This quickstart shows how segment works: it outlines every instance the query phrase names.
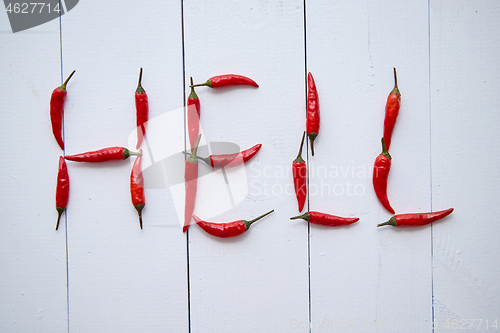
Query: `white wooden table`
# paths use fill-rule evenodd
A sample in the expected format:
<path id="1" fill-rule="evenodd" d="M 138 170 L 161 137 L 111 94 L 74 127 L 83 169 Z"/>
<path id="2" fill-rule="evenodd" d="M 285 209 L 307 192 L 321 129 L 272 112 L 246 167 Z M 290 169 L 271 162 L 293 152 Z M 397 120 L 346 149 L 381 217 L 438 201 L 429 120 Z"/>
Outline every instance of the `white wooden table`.
<path id="1" fill-rule="evenodd" d="M 2 101 L 0 183 L 0 332 L 361 332 L 382 331 L 401 332 L 496 331 L 500 315 L 499 168 L 499 78 L 500 2 L 495 0 L 427 1 L 215 1 L 187 0 L 136 3 L 116 1 L 83 1 L 59 19 L 22 32 L 12 33 L 6 12 L 0 13 L 0 91 Z M 240 74 L 256 79 L 260 88 L 196 89 L 201 102 L 202 144 L 224 142 L 245 149 L 259 142 L 263 145 L 257 156 L 242 168 L 213 171 L 201 162 L 196 214 L 212 221 L 248 220 L 274 208 L 275 213 L 254 224 L 242 237 L 221 240 L 207 235 L 196 224 L 182 234 L 182 178 L 185 143 L 183 110 L 191 75 L 197 83 L 226 72 Z M 144 162 L 146 185 L 144 229 L 140 230 L 129 192 L 130 160 L 93 166 L 67 162 L 72 185 L 68 210 L 58 231 L 53 231 L 57 215 L 54 200 L 58 158 L 62 153 L 52 135 L 48 109 L 51 91 L 75 68 L 76 74 L 69 83 L 64 120 L 65 154 L 73 154 L 110 146 L 134 147 L 135 120 L 134 93 L 140 66 L 144 68 L 143 85 L 149 95 L 150 116 Z M 391 147 L 393 161 L 388 192 L 397 213 L 434 211 L 454 207 L 456 211 L 442 222 L 410 231 L 376 225 L 391 218 L 372 193 L 371 176 L 374 158 L 379 154 L 385 101 L 393 86 L 392 67 L 397 67 L 402 104 Z M 290 169 L 305 128 L 306 72 L 313 72 L 320 97 L 322 127 L 315 145 L 315 157 L 307 149 L 310 193 L 306 208 L 344 216 L 358 216 L 361 221 L 347 228 L 323 228 L 288 219 L 298 214 Z"/>

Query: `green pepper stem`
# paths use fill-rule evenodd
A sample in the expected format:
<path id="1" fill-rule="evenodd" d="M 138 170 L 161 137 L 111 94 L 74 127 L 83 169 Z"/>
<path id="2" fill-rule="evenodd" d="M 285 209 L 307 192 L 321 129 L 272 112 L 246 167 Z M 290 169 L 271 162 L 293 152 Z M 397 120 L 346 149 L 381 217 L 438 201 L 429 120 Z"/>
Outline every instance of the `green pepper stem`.
<path id="1" fill-rule="evenodd" d="M 198 163 L 198 159 L 197 154 L 198 147 L 201 139 L 201 133 L 198 138 L 197 142 L 190 156 L 187 160 L 187 162 L 194 163 Z"/>
<path id="2" fill-rule="evenodd" d="M 197 84 L 193 84 L 191 83 L 190 87 L 193 88 L 193 87 L 206 86 L 211 87 L 211 82 L 212 81 L 208 80 L 204 83 Z"/>
<path id="3" fill-rule="evenodd" d="M 140 226 L 140 229 L 143 229 L 142 216 L 142 210 L 144 207 L 143 203 L 138 205 L 134 206 L 138 213 Z"/>
<path id="4" fill-rule="evenodd" d="M 307 212 L 302 215 L 297 216 L 290 218 L 290 220 L 301 219 L 303 219 L 307 221 L 309 220 L 309 213 Z"/>
<path id="5" fill-rule="evenodd" d="M 61 90 L 66 91 L 66 86 L 69 81 L 76 71 L 77 70 L 73 70 L 73 71 L 60 87 Z"/>
<path id="6" fill-rule="evenodd" d="M 393 93 L 394 93 L 398 95 L 401 95 L 399 89 L 398 90 L 397 79 L 396 69 L 394 66 L 393 71 L 394 69 L 394 77 L 395 85 L 392 91 L 390 92 Z"/>
<path id="7" fill-rule="evenodd" d="M 197 156 L 197 158 L 205 162 L 206 164 L 211 165 L 210 160 L 208 157 L 203 157 Z M 185 151 L 182 151 L 182 153 L 183 153 L 190 156 L 192 154 Z"/>
<path id="8" fill-rule="evenodd" d="M 137 90 L 136 88 L 136 93 L 145 93 L 145 91 L 142 86 L 142 77 L 143 69 L 141 66 L 140 71 L 138 83 Z"/>
<path id="9" fill-rule="evenodd" d="M 397 77 L 396 68 L 394 67 L 393 69 L 394 73 L 395 87 L 396 88 L 398 88 L 397 83 Z"/>
<path id="10" fill-rule="evenodd" d="M 313 132 L 314 133 L 308 133 L 308 137 L 310 138 L 310 142 L 311 148 L 312 156 L 314 156 L 314 141 L 316 138 L 318 134 Z"/>
<path id="11" fill-rule="evenodd" d="M 385 226 L 386 225 L 397 226 L 396 219 L 394 215 L 392 218 L 391 216 L 391 219 L 386 222 L 382 223 L 377 225 L 377 227 Z"/>
<path id="12" fill-rule="evenodd" d="M 131 151 L 129 151 L 129 155 L 132 156 L 142 156 L 143 154 L 143 153 Z"/>
<path id="13" fill-rule="evenodd" d="M 197 99 L 198 97 L 194 89 L 193 80 L 192 76 L 191 78 L 190 76 L 190 80 L 191 86 L 190 84 L 191 90 L 190 95 L 187 97 L 190 99 Z"/>
<path id="14" fill-rule="evenodd" d="M 58 228 L 60 221 L 62 213 L 66 210 L 64 209 L 66 208 L 56 207 L 57 213 L 58 211 L 58 216 L 56 225 L 55 230 L 58 230 Z"/>
<path id="15" fill-rule="evenodd" d="M 300 147 L 297 157 L 295 161 L 296 162 L 304 162 L 303 158 L 302 157 L 302 153 L 303 145 L 305 137 L 306 131 L 304 131 Z"/>
<path id="16" fill-rule="evenodd" d="M 274 210 L 272 210 L 268 212 L 249 221 L 243 220 L 242 221 L 245 225 L 247 229 L 248 231 L 248 229 L 251 225 L 253 223 L 274 212 Z"/>
<path id="17" fill-rule="evenodd" d="M 388 158 L 390 159 L 388 160 L 392 160 L 392 158 L 388 151 L 387 151 L 385 143 L 385 139 L 382 137 L 381 141 L 382 145 L 382 151 L 381 155 L 382 154 Z"/>

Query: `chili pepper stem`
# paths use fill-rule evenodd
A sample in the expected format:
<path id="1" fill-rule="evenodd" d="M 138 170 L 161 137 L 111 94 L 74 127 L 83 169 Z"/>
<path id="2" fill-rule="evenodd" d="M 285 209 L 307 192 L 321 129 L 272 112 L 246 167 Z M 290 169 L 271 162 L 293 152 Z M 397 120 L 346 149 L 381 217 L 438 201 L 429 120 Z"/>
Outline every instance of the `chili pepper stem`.
<path id="1" fill-rule="evenodd" d="M 197 159 L 204 161 L 206 164 L 211 165 L 210 159 L 206 157 L 203 157 L 197 156 Z M 183 153 L 190 156 L 192 154 L 185 151 L 182 151 L 182 153 Z"/>
<path id="2" fill-rule="evenodd" d="M 137 152 L 129 151 L 129 155 L 132 156 L 141 156 L 144 154 Z"/>
<path id="3" fill-rule="evenodd" d="M 188 97 L 188 98 L 193 99 L 199 98 L 198 97 L 194 89 L 195 84 L 194 86 L 193 83 L 193 79 L 194 78 L 190 77 L 190 81 L 191 85 L 190 84 L 191 91 L 189 96 Z"/>
<path id="4" fill-rule="evenodd" d="M 247 230 L 248 230 L 251 225 L 252 224 L 257 221 L 270 214 L 274 212 L 274 210 L 272 210 L 258 217 L 254 218 L 254 219 L 249 221 L 243 220 L 242 221 L 244 224 Z"/>
<path id="5" fill-rule="evenodd" d="M 63 91 L 66 92 L 66 86 L 69 81 L 76 71 L 77 70 L 73 70 L 73 71 L 69 76 L 59 88 Z"/>
<path id="6" fill-rule="evenodd" d="M 305 137 L 306 132 L 304 131 L 302 139 L 300 148 L 296 159 L 295 162 L 300 162 L 298 163 L 304 162 L 303 158 L 302 157 L 302 153 L 303 145 Z"/>
<path id="7" fill-rule="evenodd" d="M 385 226 L 386 225 L 397 226 L 396 219 L 393 215 L 393 217 L 391 219 L 386 222 L 382 223 L 377 225 L 377 227 Z"/>
<path id="8" fill-rule="evenodd" d="M 382 154 L 388 158 L 390 160 L 392 160 L 392 158 L 388 151 L 387 151 L 384 138 L 382 137 L 381 141 L 382 145 Z"/>
<path id="9" fill-rule="evenodd" d="M 58 216 L 56 225 L 55 230 L 58 230 L 58 228 L 62 214 L 65 210 L 65 209 L 60 207 L 56 207 L 57 213 L 58 211 Z"/>
<path id="10" fill-rule="evenodd" d="M 208 80 L 204 83 L 196 84 L 192 84 L 192 80 L 191 83 L 190 87 L 192 88 L 195 87 L 203 86 L 207 86 L 211 87 L 211 82 L 212 81 Z"/>
<path id="11" fill-rule="evenodd" d="M 201 133 L 198 137 L 198 139 L 196 145 L 193 150 L 190 156 L 187 161 L 193 163 L 197 163 L 198 161 L 197 152 L 201 137 Z"/>
<path id="12" fill-rule="evenodd" d="M 139 218 L 140 228 L 143 229 L 142 216 L 142 209 L 145 207 L 143 206 L 145 205 L 142 204 L 134 206 L 138 213 Z"/>
<path id="13" fill-rule="evenodd" d="M 309 213 L 307 212 L 302 215 L 297 216 L 290 218 L 290 220 L 301 219 L 303 219 L 307 221 L 309 220 Z"/>
<path id="14" fill-rule="evenodd" d="M 316 138 L 318 134 L 316 133 L 308 133 L 308 136 L 310 139 L 311 148 L 312 156 L 314 156 L 314 141 Z"/>
<path id="15" fill-rule="evenodd" d="M 136 93 L 145 93 L 145 91 L 142 86 L 141 83 L 142 79 L 142 75 L 143 71 L 142 66 L 140 69 L 140 73 L 138 82 L 138 86 L 136 90 Z"/>
<path id="16" fill-rule="evenodd" d="M 393 93 L 394 93 L 398 95 L 401 95 L 399 89 L 398 90 L 397 79 L 396 68 L 393 68 L 394 72 L 394 76 L 395 84 L 394 89 L 390 92 Z"/>
<path id="17" fill-rule="evenodd" d="M 142 156 L 143 154 L 139 152 L 137 152 L 131 151 L 126 148 L 125 147 L 122 154 L 124 158 L 125 159 L 126 159 L 131 156 Z"/>

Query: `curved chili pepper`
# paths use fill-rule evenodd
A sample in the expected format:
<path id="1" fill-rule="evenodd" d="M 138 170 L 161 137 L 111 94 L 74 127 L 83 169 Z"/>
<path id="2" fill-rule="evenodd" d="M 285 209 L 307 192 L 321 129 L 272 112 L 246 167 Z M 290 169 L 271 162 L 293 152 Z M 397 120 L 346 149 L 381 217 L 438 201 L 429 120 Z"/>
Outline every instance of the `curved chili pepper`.
<path id="1" fill-rule="evenodd" d="M 238 153 L 230 154 L 211 155 L 208 157 L 198 157 L 198 158 L 214 168 L 220 168 L 224 167 L 228 168 L 235 167 L 247 162 L 250 159 L 260 150 L 262 144 L 256 144 L 256 145 L 246 150 L 244 150 Z M 187 151 L 182 153 L 190 155 Z"/>
<path id="2" fill-rule="evenodd" d="M 67 94 L 66 87 L 67 84 L 75 72 L 75 69 L 64 82 L 62 85 L 53 90 L 51 97 L 50 104 L 50 114 L 52 126 L 52 130 L 55 138 L 61 149 L 64 150 L 64 143 L 62 135 L 62 129 L 63 117 L 64 105 Z"/>
<path id="3" fill-rule="evenodd" d="M 135 93 L 136 117 L 137 131 L 138 139 L 136 149 L 139 149 L 140 145 L 142 144 L 143 138 L 146 132 L 146 126 L 148 119 L 149 108 L 148 103 L 148 97 L 146 93 L 141 84 L 143 70 L 141 66 L 140 73 L 139 77 L 138 86 Z"/>
<path id="4" fill-rule="evenodd" d="M 225 238 L 237 236 L 242 234 L 247 231 L 252 224 L 253 223 L 274 212 L 274 210 L 272 210 L 252 220 L 248 221 L 244 220 L 240 220 L 226 223 L 216 223 L 204 221 L 195 215 L 192 216 L 196 223 L 206 232 L 211 235 L 218 237 Z"/>
<path id="5" fill-rule="evenodd" d="M 91 162 L 93 163 L 110 161 L 115 160 L 124 160 L 133 155 L 141 156 L 141 153 L 129 151 L 127 148 L 119 147 L 110 147 L 95 151 L 87 152 L 79 154 L 73 155 L 66 155 L 64 159 L 79 162 Z"/>
<path id="6" fill-rule="evenodd" d="M 349 218 L 343 217 L 312 211 L 310 211 L 302 215 L 290 218 L 291 220 L 300 218 L 305 220 L 311 223 L 326 226 L 343 226 L 352 224 L 358 221 L 360 218 Z"/>
<path id="7" fill-rule="evenodd" d="M 373 184 L 376 195 L 379 201 L 387 211 L 388 210 L 390 213 L 395 214 L 394 210 L 391 206 L 388 199 L 387 192 L 387 182 L 391 166 L 391 156 L 386 149 L 385 142 L 384 138 L 382 138 L 382 152 L 376 159 L 374 163 L 373 176 Z"/>
<path id="8" fill-rule="evenodd" d="M 66 209 L 68 203 L 69 195 L 69 190 L 70 186 L 69 181 L 69 177 L 66 163 L 63 157 L 60 155 L 59 164 L 59 169 L 57 178 L 56 195 L 56 208 L 58 215 L 56 226 L 55 230 L 58 230 L 60 219 L 62 214 Z"/>
<path id="9" fill-rule="evenodd" d="M 384 130 L 384 138 L 387 150 L 389 149 L 391 142 L 392 135 L 394 128 L 399 112 L 401 99 L 401 95 L 397 85 L 396 69 L 394 67 L 394 75 L 395 85 L 388 97 L 385 109 Z"/>
<path id="10" fill-rule="evenodd" d="M 310 140 L 312 155 L 314 157 L 314 141 L 319 133 L 320 123 L 320 115 L 319 108 L 318 95 L 314 79 L 311 73 L 309 71 L 308 76 L 308 86 L 307 109 L 307 116 L 306 127 L 308 136 Z"/>
<path id="11" fill-rule="evenodd" d="M 190 157 L 186 160 L 185 165 L 185 217 L 183 229 L 183 232 L 186 232 L 189 226 L 191 219 L 195 206 L 195 202 L 197 189 L 198 167 L 197 149 L 201 138 L 201 133 L 198 138 L 197 142 Z"/>
<path id="12" fill-rule="evenodd" d="M 306 200 L 307 194 L 307 187 L 306 183 L 307 169 L 306 163 L 303 159 L 301 155 L 305 136 L 305 132 L 304 132 L 299 152 L 296 159 L 293 161 L 292 166 L 294 185 L 294 187 L 298 203 L 298 208 L 300 213 L 302 211 Z"/>
<path id="13" fill-rule="evenodd" d="M 244 85 L 249 85 L 255 87 L 260 87 L 256 82 L 249 78 L 244 76 L 233 74 L 226 74 L 224 75 L 215 76 L 210 78 L 204 83 L 193 85 L 190 87 L 203 86 L 207 86 L 211 88 L 220 88 L 229 86 Z"/>
<path id="14" fill-rule="evenodd" d="M 130 189 L 132 202 L 134 206 L 138 213 L 139 217 L 140 228 L 142 229 L 142 210 L 145 206 L 144 185 L 144 181 L 141 164 L 143 156 L 139 155 L 134 162 L 131 173 L 130 182 Z M 138 152 L 142 154 L 142 149 Z"/>
<path id="15" fill-rule="evenodd" d="M 193 80 L 190 76 L 191 88 L 191 92 L 189 96 L 187 102 L 187 113 L 188 131 L 191 149 L 193 149 L 196 143 L 199 134 L 200 112 L 200 101 L 193 87 Z"/>
<path id="16" fill-rule="evenodd" d="M 388 225 L 399 227 L 413 227 L 426 225 L 436 221 L 445 217 L 453 212 L 454 210 L 453 208 L 449 208 L 449 209 L 437 212 L 419 213 L 399 214 L 394 216 L 388 221 L 377 225 L 377 227 Z"/>

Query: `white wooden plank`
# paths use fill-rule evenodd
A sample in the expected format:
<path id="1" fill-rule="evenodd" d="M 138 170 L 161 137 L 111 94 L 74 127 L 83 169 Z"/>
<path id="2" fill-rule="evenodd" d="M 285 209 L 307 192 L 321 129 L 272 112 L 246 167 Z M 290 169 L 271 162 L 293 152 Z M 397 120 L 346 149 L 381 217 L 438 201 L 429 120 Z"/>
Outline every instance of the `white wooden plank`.
<path id="1" fill-rule="evenodd" d="M 500 118 L 497 111 L 500 101 L 497 93 L 500 86 L 498 75 L 498 58 L 500 33 L 498 20 L 500 5 L 497 1 L 474 1 L 449 3 L 431 0 L 431 25 L 432 171 L 432 207 L 436 210 L 454 207 L 456 211 L 446 220 L 433 226 L 433 248 L 435 312 L 437 332 L 444 332 L 457 327 L 479 332 L 488 332 L 500 313 L 498 276 L 500 272 L 499 260 L 500 246 L 497 240 L 500 229 L 497 221 L 500 210 L 497 202 L 500 179 L 498 171 L 499 156 L 498 151 Z"/>
<path id="2" fill-rule="evenodd" d="M 428 15 L 427 1 L 417 1 L 400 6 L 395 0 L 381 5 L 375 1 L 354 1 L 348 2 L 306 1 L 307 35 L 307 69 L 314 75 L 318 89 L 321 115 L 321 129 L 315 143 L 315 157 L 309 156 L 310 192 L 310 210 L 345 216 L 357 216 L 361 220 L 352 226 L 341 228 L 311 227 L 311 303 L 313 331 L 344 328 L 366 331 L 377 327 L 388 331 L 400 331 L 403 325 L 411 325 L 412 331 L 427 331 L 431 316 L 430 228 L 405 231 L 375 227 L 391 217 L 378 202 L 372 187 L 372 173 L 374 160 L 380 154 L 385 102 L 394 85 L 392 67 L 398 68 L 399 87 L 402 94 L 402 106 L 394 133 L 390 152 L 393 158 L 388 190 L 390 200 L 397 213 L 424 212 L 430 209 L 428 35 L 427 23 Z"/>
<path id="3" fill-rule="evenodd" d="M 263 146 L 254 159 L 243 167 L 225 171 L 228 182 L 227 188 L 220 174 L 213 172 L 208 176 L 200 177 L 195 214 L 207 220 L 225 222 L 243 219 L 249 220 L 272 209 L 275 213 L 258 222 L 244 235 L 237 238 L 220 240 L 207 234 L 194 224 L 188 230 L 190 239 L 191 331 L 244 332 L 290 331 L 293 321 L 307 321 L 308 315 L 307 224 L 289 222 L 289 217 L 298 214 L 290 168 L 296 156 L 304 127 L 304 46 L 302 1 L 273 2 L 261 1 L 229 2 L 184 1 L 186 83 L 192 75 L 194 80 L 200 83 L 215 75 L 232 73 L 248 76 L 260 84 L 259 88 L 242 87 L 214 90 L 203 86 L 196 90 L 201 102 L 201 123 L 206 141 L 234 143 L 244 150 L 260 142 Z M 206 165 L 200 164 L 200 174 L 212 171 Z M 231 192 L 232 202 L 221 200 Z M 208 156 L 207 150 L 199 155 Z M 217 192 L 220 199 L 216 204 Z M 227 205 L 232 209 L 223 209 Z"/>
<path id="4" fill-rule="evenodd" d="M 3 10 L 0 14 L 0 71 L 2 78 L 0 85 L 0 94 L 2 101 L 2 121 L 0 125 L 0 146 L 2 151 L 0 185 L 0 202 L 2 214 L 0 226 L 0 296 L 0 332 L 67 332 L 66 283 L 66 244 L 63 215 L 62 226 L 58 232 L 54 231 L 57 215 L 55 208 L 55 191 L 59 157 L 62 153 L 52 134 L 49 112 L 49 103 L 52 90 L 61 84 L 59 34 L 59 19 L 13 35 L 6 14 Z"/>
<path id="5" fill-rule="evenodd" d="M 180 232 L 183 210 L 183 157 L 179 152 L 185 147 L 182 79 L 202 82 L 212 75 L 233 72 L 254 78 L 262 87 L 219 90 L 197 88 L 202 104 L 203 142 L 227 142 L 227 146 L 212 146 L 210 150 L 247 148 L 260 141 L 262 149 L 247 167 L 215 172 L 201 162 L 197 214 L 212 221 L 250 219 L 270 209 L 277 210 L 238 239 L 219 240 L 205 234 L 194 224 L 190 229 L 191 331 L 308 331 L 307 223 L 287 220 L 297 213 L 290 171 L 305 123 L 305 94 L 303 1 L 226 3 L 184 2 L 186 69 L 183 79 L 181 3 L 154 3 L 144 7 L 84 1 L 63 17 L 63 76 L 78 70 L 68 87 L 65 127 L 68 154 L 115 145 L 134 147 L 134 94 L 140 65 L 145 69 L 143 84 L 150 97 L 151 110 L 144 161 L 147 203 L 144 213 L 144 231 L 139 230 L 136 213 L 131 205 L 128 181 L 132 161 L 94 166 L 69 163 L 72 190 L 68 214 L 70 331 L 188 331 L 188 305 L 186 236 Z M 313 331 L 341 328 L 367 330 L 381 324 L 384 331 L 398 331 L 410 324 L 412 331 L 430 331 L 432 279 L 435 299 L 434 310 L 438 333 L 474 317 L 473 331 L 482 331 L 498 317 L 498 255 L 495 196 L 499 178 L 496 171 L 498 134 L 497 62 L 499 31 L 495 20 L 500 9 L 496 1 L 443 2 L 431 1 L 431 85 L 429 90 L 428 9 L 425 0 L 403 6 L 393 1 L 382 7 L 373 1 L 335 2 L 307 1 L 307 68 L 314 74 L 320 95 L 323 128 L 316 142 L 316 156 L 310 157 L 310 209 L 362 218 L 349 228 L 332 229 L 311 227 L 311 286 Z M 61 82 L 58 20 L 21 33 L 11 34 L 6 15 L 0 13 L 0 44 L 4 121 L 0 126 L 2 158 L 0 245 L 0 332 L 67 331 L 65 224 L 55 233 L 54 188 L 60 151 L 52 136 L 48 114 L 49 93 Z M 457 211 L 441 223 L 417 230 L 378 229 L 374 226 L 390 217 L 376 200 L 371 185 L 371 168 L 380 148 L 384 104 L 392 85 L 392 66 L 397 67 L 403 102 L 391 149 L 394 160 L 389 187 L 390 200 L 397 212 L 440 210 L 453 205 Z M 208 156 L 208 148 L 203 146 L 199 155 Z M 429 91 L 433 101 L 429 115 Z"/>
<path id="6" fill-rule="evenodd" d="M 128 139 L 135 134 L 135 109 L 134 98 L 140 67 L 144 69 L 142 84 L 149 97 L 151 134 L 146 134 L 150 148 L 145 151 L 144 162 L 146 190 L 146 205 L 143 212 L 144 229 L 140 231 L 137 214 L 131 203 L 129 184 L 131 161 L 93 165 L 73 163 L 69 165 L 73 180 L 71 210 L 68 214 L 70 310 L 70 331 L 111 332 L 164 331 L 167 327 L 173 331 L 188 331 L 186 237 L 178 232 L 178 220 L 169 190 L 165 183 L 164 162 L 168 157 L 159 147 L 166 146 L 182 148 L 182 122 L 168 124 L 178 135 L 168 136 L 159 126 L 164 116 L 178 109 L 182 107 L 182 31 L 180 2 L 151 2 L 147 6 L 126 4 L 117 1 L 107 2 L 85 1 L 63 18 L 63 60 L 65 71 L 77 70 L 72 82 L 65 126 L 67 155 L 113 146 L 125 146 L 135 151 L 135 141 Z"/>

